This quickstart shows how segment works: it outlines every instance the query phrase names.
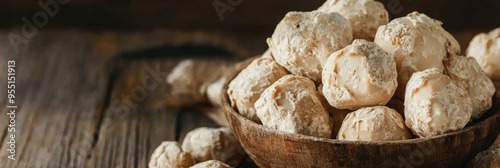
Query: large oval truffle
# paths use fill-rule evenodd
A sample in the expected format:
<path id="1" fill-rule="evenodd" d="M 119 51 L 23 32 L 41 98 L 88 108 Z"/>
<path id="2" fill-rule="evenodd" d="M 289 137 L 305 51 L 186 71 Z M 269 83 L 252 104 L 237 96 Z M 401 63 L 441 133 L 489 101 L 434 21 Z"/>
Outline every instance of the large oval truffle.
<path id="1" fill-rule="evenodd" d="M 331 136 L 333 124 L 332 120 L 322 103 L 313 81 L 305 77 L 293 75 L 286 75 L 277 81 L 264 91 L 255 104 L 258 116 L 265 126 L 287 132 L 325 138 L 330 138 Z"/>
<path id="2" fill-rule="evenodd" d="M 375 43 L 364 40 L 355 40 L 352 44 L 332 54 L 329 58 L 322 73 L 323 93 L 329 104 L 338 109 L 344 109 L 355 110 L 363 107 L 381 105 L 385 105 L 392 97 L 397 87 L 397 75 L 396 64 L 394 58 L 379 47 Z"/>
<path id="3" fill-rule="evenodd" d="M 492 106 L 492 98 L 495 92 L 495 87 L 493 83 L 483 71 L 479 65 L 474 58 L 470 57 L 458 56 L 452 56 L 447 59 L 445 63 L 446 71 L 449 77 L 467 90 L 472 102 L 472 118 L 474 119 L 478 118 Z"/>
<path id="4" fill-rule="evenodd" d="M 305 76 L 315 81 L 321 81 L 321 70 L 329 55 L 334 52 L 346 46 L 352 42 L 352 32 L 350 22 L 339 14 L 335 12 L 325 12 L 314 11 L 310 12 L 288 12 L 282 21 L 278 24 L 271 38 L 267 40 L 268 45 L 275 60 L 293 74 Z"/>
<path id="5" fill-rule="evenodd" d="M 483 70 L 492 80 L 496 82 L 500 81 L 500 27 L 489 32 L 488 34 L 484 33 L 479 34 L 474 37 L 470 43 L 468 49 L 467 47 L 466 55 L 475 58 Z"/>
<path id="6" fill-rule="evenodd" d="M 228 88 L 227 93 L 231 102 L 232 107 L 236 108 L 240 114 L 256 122 L 260 122 L 260 120 L 257 116 L 254 106 L 254 104 L 260 96 L 264 90 L 276 81 L 289 73 L 282 67 L 273 60 L 269 58 L 258 58 L 254 60 L 233 79 L 229 84 Z"/>
<path id="7" fill-rule="evenodd" d="M 336 12 L 348 19 L 351 25 L 354 39 L 364 39 L 372 42 L 379 26 L 387 24 L 389 20 L 387 11 L 382 3 L 374 0 L 327 0 L 322 6 L 318 8 L 318 11 L 329 12 Z"/>
<path id="8" fill-rule="evenodd" d="M 441 73 L 441 70 L 434 68 L 414 73 L 408 83 L 404 102 L 405 108 L 404 112 L 406 125 L 412 130 L 414 134 L 421 137 L 425 137 L 442 134 L 448 132 L 461 129 L 467 124 L 471 117 L 472 111 L 472 102 L 465 89 L 457 84 L 447 76 Z"/>
<path id="9" fill-rule="evenodd" d="M 405 127 L 404 121 L 400 114 L 396 111 L 390 108 L 383 106 L 377 106 L 371 107 L 362 108 L 353 112 L 349 113 L 344 120 L 337 136 L 337 139 L 342 140 L 365 141 L 384 141 L 399 140 L 410 139 L 412 136 L 410 132 L 406 126 Z"/>
<path id="10" fill-rule="evenodd" d="M 442 72 L 444 68 L 443 61 L 447 56 L 460 54 L 460 47 L 455 38 L 441 27 L 442 23 L 418 12 L 413 12 L 404 17 L 398 18 L 393 20 L 386 25 L 379 27 L 374 42 L 390 54 L 392 54 L 395 58 L 398 71 L 398 88 L 395 95 L 403 100 L 404 97 L 406 84 L 414 72 L 416 72 L 431 68 L 436 68 Z"/>

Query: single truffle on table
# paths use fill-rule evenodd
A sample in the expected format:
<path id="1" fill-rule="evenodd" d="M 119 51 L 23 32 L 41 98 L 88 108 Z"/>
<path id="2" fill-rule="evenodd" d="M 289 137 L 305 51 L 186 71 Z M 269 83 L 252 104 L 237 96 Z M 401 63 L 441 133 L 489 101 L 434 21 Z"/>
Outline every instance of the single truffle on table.
<path id="1" fill-rule="evenodd" d="M 211 160 L 203 162 L 202 162 L 195 165 L 190 168 L 232 168 L 232 167 L 228 165 L 223 162 L 215 160 Z"/>
<path id="2" fill-rule="evenodd" d="M 500 144 L 498 144 L 491 146 L 491 147 L 484 151 L 479 153 L 475 158 L 468 163 L 468 167 L 471 168 L 496 168 L 500 167 Z"/>
<path id="3" fill-rule="evenodd" d="M 267 42 L 273 56 L 277 63 L 284 67 L 293 74 L 304 76 L 316 81 L 321 81 L 321 70 L 329 55 L 334 52 L 346 46 L 352 42 L 352 32 L 350 22 L 339 14 L 335 12 L 325 12 L 314 11 L 310 12 L 288 12 L 282 21 L 278 24 L 271 38 L 268 38 Z"/>
<path id="4" fill-rule="evenodd" d="M 450 56 L 445 62 L 446 71 L 448 76 L 458 84 L 465 88 L 468 92 L 469 97 L 471 98 L 472 104 L 472 119 L 477 119 L 492 106 L 492 98 L 495 92 L 495 87 L 493 83 L 483 71 L 479 65 L 474 58 L 470 57 L 460 56 Z"/>
<path id="5" fill-rule="evenodd" d="M 398 71 L 398 88 L 395 94 L 399 98 L 404 99 L 406 84 L 414 72 L 416 72 L 431 68 L 436 68 L 442 72 L 444 69 L 443 61 L 447 56 L 460 54 L 460 48 L 459 44 L 453 36 L 441 27 L 442 23 L 418 12 L 413 12 L 404 17 L 394 19 L 386 25 L 380 26 L 375 37 L 374 42 L 390 54 L 394 56 Z"/>
<path id="6" fill-rule="evenodd" d="M 217 160 L 225 162 L 229 161 L 231 158 L 236 157 L 243 154 L 241 147 L 235 136 L 229 128 L 213 128 L 201 127 L 191 131 L 187 133 L 183 141 L 182 146 L 183 150 L 190 153 L 197 162 L 201 162 L 209 160 Z"/>
<path id="7" fill-rule="evenodd" d="M 231 102 L 232 107 L 236 108 L 240 114 L 256 122 L 261 122 L 257 115 L 254 106 L 255 103 L 259 98 L 264 90 L 271 85 L 276 81 L 289 73 L 282 67 L 273 60 L 268 58 L 258 58 L 254 60 L 244 69 L 229 83 L 227 93 Z"/>
<path id="8" fill-rule="evenodd" d="M 488 33 L 489 34 L 483 33 L 479 34 L 474 37 L 470 43 L 466 51 L 466 56 L 473 57 L 475 58 L 483 70 L 492 80 L 496 82 L 500 82 L 500 28 L 496 28 Z"/>
<path id="9" fill-rule="evenodd" d="M 407 84 L 406 93 L 404 102 L 405 108 L 404 112 L 406 125 L 412 130 L 414 134 L 420 137 L 425 137 L 437 135 L 464 128 L 471 118 L 472 112 L 472 104 L 471 99 L 465 89 L 457 84 L 447 76 L 442 74 L 441 70 L 434 68 L 414 73 Z"/>
<path id="10" fill-rule="evenodd" d="M 329 12 L 337 12 L 346 18 L 350 22 L 354 39 L 364 39 L 369 41 L 373 41 L 376 33 L 379 26 L 386 25 L 389 20 L 387 11 L 382 3 L 374 0 L 327 0 L 322 6 L 318 8 L 318 11 Z"/>
<path id="11" fill-rule="evenodd" d="M 183 151 L 178 143 L 174 141 L 164 141 L 163 143 L 154 150 L 150 160 L 149 164 L 148 164 L 150 168 L 187 168 L 194 165 L 195 161 L 189 153 Z"/>
<path id="12" fill-rule="evenodd" d="M 337 136 L 337 139 L 342 140 L 365 141 L 388 141 L 410 139 L 412 136 L 408 128 L 405 126 L 404 121 L 400 114 L 396 111 L 392 109 L 385 106 L 376 106 L 370 107 L 362 108 L 353 112 L 349 113 L 344 120 Z"/>
<path id="13" fill-rule="evenodd" d="M 305 77 L 293 75 L 286 75 L 277 81 L 265 90 L 255 104 L 258 116 L 264 125 L 268 127 L 291 133 L 306 135 L 324 138 L 331 138 L 333 123 L 327 111 L 323 105 L 319 94 L 316 90 L 315 85 L 313 81 Z"/>
<path id="14" fill-rule="evenodd" d="M 323 93 L 329 104 L 336 108 L 354 110 L 364 107 L 381 105 L 385 105 L 392 97 L 397 87 L 397 75 L 396 64 L 394 58 L 374 43 L 363 40 L 355 40 L 352 44 L 332 54 L 326 63 L 322 73 Z"/>

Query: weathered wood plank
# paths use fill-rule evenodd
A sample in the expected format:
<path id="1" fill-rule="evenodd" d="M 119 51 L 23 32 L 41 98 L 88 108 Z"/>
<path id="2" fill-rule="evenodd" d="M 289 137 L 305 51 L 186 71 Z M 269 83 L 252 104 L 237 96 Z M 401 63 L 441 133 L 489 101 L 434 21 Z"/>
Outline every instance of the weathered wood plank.
<path id="1" fill-rule="evenodd" d="M 106 58 L 99 55 L 92 45 L 94 37 L 91 33 L 78 31 L 50 31 L 46 32 L 40 32 L 26 44 L 19 45 L 19 53 L 16 54 L 7 38 L 0 39 L 0 61 L 3 65 L 10 58 L 16 59 L 16 98 L 18 107 L 16 117 L 16 161 L 8 160 L 6 151 L 8 147 L 4 138 L 0 145 L 0 167 L 78 167 L 85 161 L 87 156 L 92 149 L 93 136 L 97 126 L 95 122 L 99 115 L 100 108 L 106 92 L 107 77 L 101 74 L 106 74 L 105 64 Z M 7 136 L 6 126 L 8 122 L 5 117 L 0 117 L 0 129 L 3 137 Z M 3 116 L 6 112 L 4 95 L 3 93 L 0 104 Z M 6 81 L 5 65 L 0 73 L 0 80 Z M 0 82 L 0 90 L 5 91 L 5 82 Z M 7 37 L 7 32 L 1 32 L 0 37 Z"/>

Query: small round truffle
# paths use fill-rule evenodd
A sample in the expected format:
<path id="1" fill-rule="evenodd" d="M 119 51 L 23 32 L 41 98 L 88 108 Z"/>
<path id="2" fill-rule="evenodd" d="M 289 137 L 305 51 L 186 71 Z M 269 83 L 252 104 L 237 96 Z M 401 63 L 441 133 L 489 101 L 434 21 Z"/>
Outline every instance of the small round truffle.
<path id="1" fill-rule="evenodd" d="M 362 108 L 356 111 L 349 113 L 344 120 L 337 136 L 337 139 L 342 140 L 365 141 L 388 141 L 410 139 L 412 136 L 410 132 L 406 126 L 405 127 L 404 121 L 400 114 L 396 111 L 392 109 L 385 106 L 376 106 L 370 107 Z"/>
<path id="2" fill-rule="evenodd" d="M 472 119 L 477 119 L 492 106 L 492 98 L 495 92 L 495 87 L 493 83 L 483 71 L 479 65 L 473 57 L 457 56 L 450 56 L 445 62 L 446 71 L 449 77 L 467 90 L 472 102 Z"/>
<path id="3" fill-rule="evenodd" d="M 268 58 L 258 58 L 254 60 L 233 79 L 229 84 L 228 88 L 227 93 L 231 102 L 232 107 L 237 109 L 239 113 L 248 118 L 256 122 L 260 123 L 260 120 L 257 116 L 254 104 L 260 96 L 264 90 L 276 81 L 289 73 L 282 67 L 273 60 Z"/>
<path id="4" fill-rule="evenodd" d="M 232 132 L 229 128 L 213 128 L 201 127 L 191 131 L 187 133 L 183 141 L 182 146 L 183 150 L 190 153 L 197 162 L 201 162 L 209 160 L 217 160 L 225 162 L 234 157 L 241 154 L 241 146 Z"/>
<path id="5" fill-rule="evenodd" d="M 387 52 L 394 56 L 398 71 L 398 88 L 395 94 L 399 98 L 404 99 L 406 84 L 414 72 L 420 71 L 431 68 L 436 68 L 442 72 L 444 68 L 443 61 L 448 55 L 456 55 L 460 54 L 460 48 L 459 44 L 453 36 L 441 27 L 442 23 L 418 12 L 413 12 L 404 17 L 398 18 L 393 20 L 387 24 L 379 27 L 374 42 L 377 44 Z"/>
<path id="6" fill-rule="evenodd" d="M 322 103 L 313 81 L 305 77 L 293 75 L 286 75 L 277 81 L 265 90 L 255 104 L 258 116 L 265 126 L 287 132 L 324 138 L 330 138 L 331 136 L 333 124 L 332 120 Z"/>
<path id="7" fill-rule="evenodd" d="M 500 144 L 498 144 L 491 146 L 491 147 L 484 151 L 479 153 L 474 159 L 469 162 L 468 167 L 471 168 L 496 168 L 500 167 Z"/>
<path id="8" fill-rule="evenodd" d="M 498 82 L 500 81 L 500 27 L 489 32 L 488 34 L 482 33 L 475 36 L 470 43 L 468 49 L 467 47 L 466 55 L 475 58 L 483 70 L 493 81 Z"/>
<path id="9" fill-rule="evenodd" d="M 149 167 L 152 168 L 164 168 L 168 167 L 175 168 L 187 168 L 195 164 L 195 161 L 189 153 L 183 151 L 178 143 L 174 141 L 164 141 L 155 149 L 151 157 L 151 159 L 149 163 Z"/>
<path id="10" fill-rule="evenodd" d="M 337 12 L 346 18 L 350 23 L 352 27 L 353 39 L 364 39 L 372 42 L 379 26 L 388 24 L 389 19 L 387 10 L 385 10 L 384 5 L 380 2 L 372 0 L 327 0 L 322 6 L 318 8 L 318 11 L 329 12 Z"/>
<path id="11" fill-rule="evenodd" d="M 232 167 L 228 165 L 223 162 L 215 160 L 211 160 L 203 162 L 202 162 L 195 165 L 190 168 L 232 168 Z"/>
<path id="12" fill-rule="evenodd" d="M 364 40 L 358 39 L 350 45 L 332 54 L 326 63 L 322 73 L 323 93 L 329 104 L 336 108 L 354 110 L 364 107 L 370 106 L 385 105 L 392 97 L 397 87 L 397 75 L 396 64 L 394 58 L 379 47 L 375 43 Z"/>
<path id="13" fill-rule="evenodd" d="M 278 24 L 271 38 L 268 38 L 267 42 L 273 56 L 277 63 L 284 67 L 293 74 L 304 76 L 316 81 L 321 81 L 321 70 L 329 55 L 334 52 L 346 46 L 352 42 L 352 32 L 350 22 L 339 14 L 335 12 L 325 12 L 314 11 L 310 12 L 288 12 L 282 21 Z"/>
<path id="14" fill-rule="evenodd" d="M 404 102 L 405 108 L 404 112 L 406 125 L 412 130 L 414 134 L 420 137 L 425 137 L 442 134 L 448 132 L 461 129 L 469 122 L 472 112 L 472 103 L 465 88 L 458 85 L 446 75 L 442 74 L 440 69 L 432 68 L 426 70 L 414 73 L 408 83 Z"/>

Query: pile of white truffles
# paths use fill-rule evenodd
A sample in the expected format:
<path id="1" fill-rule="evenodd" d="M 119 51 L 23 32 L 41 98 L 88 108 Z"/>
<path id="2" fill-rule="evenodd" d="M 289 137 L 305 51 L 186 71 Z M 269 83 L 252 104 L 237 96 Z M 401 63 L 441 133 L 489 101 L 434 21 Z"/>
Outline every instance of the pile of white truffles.
<path id="1" fill-rule="evenodd" d="M 486 34 L 481 34 L 474 38 L 466 52 L 467 56 L 461 56 L 461 50 L 457 40 L 441 26 L 441 22 L 421 13 L 413 12 L 406 16 L 389 21 L 387 12 L 381 3 L 373 0 L 328 0 L 318 10 L 307 12 L 289 12 L 279 23 L 271 37 L 267 39 L 269 48 L 261 57 L 257 58 L 239 73 L 228 85 L 227 93 L 232 107 L 243 116 L 259 124 L 291 134 L 299 134 L 321 138 L 336 138 L 340 140 L 361 141 L 393 141 L 438 135 L 462 129 L 471 121 L 479 119 L 491 108 L 495 87 L 491 79 L 500 82 L 500 28 Z"/>
<path id="2" fill-rule="evenodd" d="M 180 168 L 199 167 L 222 168 L 227 168 L 231 167 L 225 164 L 233 159 L 241 158 L 244 154 L 244 152 L 236 138 L 229 128 L 212 128 L 200 127 L 187 133 L 181 145 L 177 142 L 173 141 L 168 141 L 162 142 L 160 146 L 155 149 L 151 157 L 149 164 L 149 168 Z"/>

